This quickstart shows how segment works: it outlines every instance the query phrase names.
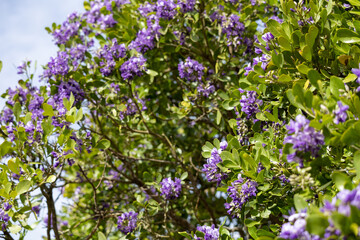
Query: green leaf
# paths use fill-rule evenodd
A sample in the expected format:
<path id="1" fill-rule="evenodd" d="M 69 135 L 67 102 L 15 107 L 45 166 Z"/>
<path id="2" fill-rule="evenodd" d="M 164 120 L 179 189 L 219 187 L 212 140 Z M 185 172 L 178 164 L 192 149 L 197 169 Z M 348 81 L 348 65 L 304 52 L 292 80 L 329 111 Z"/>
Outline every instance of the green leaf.
<path id="1" fill-rule="evenodd" d="M 325 232 L 325 231 L 329 224 L 328 220 L 324 215 L 320 214 L 314 214 L 307 217 L 306 222 L 306 230 L 310 233 L 316 235 L 323 236 Z"/>
<path id="2" fill-rule="evenodd" d="M 106 236 L 101 232 L 98 232 L 98 240 L 107 240 Z"/>
<path id="3" fill-rule="evenodd" d="M 17 174 L 21 173 L 20 172 L 19 166 L 15 159 L 10 159 L 7 164 L 9 169 L 13 172 Z"/>
<path id="4" fill-rule="evenodd" d="M 25 115 L 24 124 L 26 125 L 32 118 L 32 114 L 33 113 L 29 112 Z"/>
<path id="5" fill-rule="evenodd" d="M 10 142 L 6 141 L 4 141 L 0 146 L 0 150 L 1 156 L 3 156 L 7 154 L 11 149 L 12 144 Z"/>
<path id="6" fill-rule="evenodd" d="M 83 117 L 83 110 L 81 107 L 77 112 L 75 120 L 76 122 L 80 121 Z"/>
<path id="7" fill-rule="evenodd" d="M 357 177 L 359 180 L 360 178 L 360 151 L 357 151 L 354 155 L 354 167 L 356 171 Z"/>
<path id="8" fill-rule="evenodd" d="M 105 139 L 100 140 L 97 144 L 96 147 L 96 148 L 100 149 L 104 149 L 104 150 L 110 147 L 111 144 L 109 140 Z"/>
<path id="9" fill-rule="evenodd" d="M 307 72 L 307 75 L 310 81 L 310 83 L 318 89 L 319 89 L 319 86 L 318 81 L 321 80 L 321 76 L 319 72 L 313 69 L 311 69 L 311 70 Z"/>
<path id="10" fill-rule="evenodd" d="M 50 175 L 47 179 L 46 181 L 47 183 L 51 183 L 55 181 L 56 180 L 56 176 L 55 175 Z"/>
<path id="11" fill-rule="evenodd" d="M 16 189 L 17 195 L 20 195 L 28 191 L 31 186 L 31 182 L 28 180 L 24 180 L 22 181 L 17 185 Z"/>
<path id="12" fill-rule="evenodd" d="M 188 172 L 184 172 L 181 176 L 180 178 L 181 180 L 185 180 L 188 176 Z"/>
<path id="13" fill-rule="evenodd" d="M 352 145 L 360 142 L 360 122 L 357 122 L 357 123 L 351 126 L 342 134 L 341 139 L 342 142 L 347 145 L 350 146 Z"/>
<path id="14" fill-rule="evenodd" d="M 276 51 L 273 51 L 272 56 L 272 60 L 275 65 L 279 68 L 282 68 L 284 60 L 284 58 L 283 54 L 280 53 L 276 53 Z"/>
<path id="15" fill-rule="evenodd" d="M 343 82 L 340 78 L 333 76 L 330 79 L 330 90 L 333 95 L 338 98 L 340 94 L 339 89 L 345 89 L 344 83 Z"/>
<path id="16" fill-rule="evenodd" d="M 311 48 L 312 48 L 314 44 L 319 31 L 317 27 L 313 25 L 309 28 L 309 30 L 308 32 L 305 36 L 305 40 L 307 45 Z"/>
<path id="17" fill-rule="evenodd" d="M 304 63 L 299 65 L 298 64 L 297 69 L 298 69 L 300 73 L 304 74 L 308 74 L 308 72 L 312 69 L 310 68 L 306 65 Z"/>
<path id="18" fill-rule="evenodd" d="M 16 119 L 16 121 L 19 121 L 20 116 L 22 109 L 21 111 L 21 106 L 19 102 L 16 102 L 13 108 L 14 115 Z"/>
<path id="19" fill-rule="evenodd" d="M 285 83 L 293 81 L 292 80 L 292 78 L 288 75 L 283 74 L 279 77 L 278 81 L 282 83 Z"/>
<path id="20" fill-rule="evenodd" d="M 348 184 L 351 185 L 351 180 L 348 175 L 342 172 L 336 171 L 334 171 L 332 175 L 333 183 L 334 181 L 335 185 L 339 191 L 345 189 Z"/>
<path id="21" fill-rule="evenodd" d="M 360 6 L 360 1 L 356 0 L 347 0 L 351 5 L 356 6 Z"/>
<path id="22" fill-rule="evenodd" d="M 301 210 L 306 209 L 308 207 L 308 203 L 307 203 L 305 198 L 299 194 L 295 194 L 294 197 L 294 204 L 297 211 L 297 212 L 301 212 Z"/>
<path id="23" fill-rule="evenodd" d="M 266 111 L 264 111 L 265 116 L 271 121 L 274 122 L 276 122 L 276 118 L 270 113 Z"/>
<path id="24" fill-rule="evenodd" d="M 54 114 L 53 108 L 50 104 L 44 103 L 43 106 L 44 113 L 42 114 L 45 116 L 47 116 L 51 117 L 55 115 Z"/>
<path id="25" fill-rule="evenodd" d="M 19 233 L 21 230 L 21 226 L 17 225 L 13 225 L 9 227 L 10 233 L 15 234 Z"/>
<path id="26" fill-rule="evenodd" d="M 218 126 L 220 124 L 222 115 L 221 116 L 221 112 L 218 110 L 217 109 L 216 123 Z"/>
<path id="27" fill-rule="evenodd" d="M 312 60 L 312 50 L 310 46 L 305 46 L 303 49 L 301 54 L 306 60 L 311 62 Z"/>
<path id="28" fill-rule="evenodd" d="M 190 234 L 186 232 L 178 232 L 178 234 L 182 236 L 187 238 L 187 239 L 191 240 L 192 238 Z"/>
<path id="29" fill-rule="evenodd" d="M 355 32 L 348 29 L 342 28 L 338 30 L 337 31 L 337 36 L 341 42 L 346 43 L 356 43 L 360 42 L 360 35 L 356 33 Z"/>
<path id="30" fill-rule="evenodd" d="M 278 42 L 280 46 L 286 50 L 291 51 L 292 51 L 292 48 L 289 40 L 288 40 L 282 36 L 281 35 L 278 39 Z"/>

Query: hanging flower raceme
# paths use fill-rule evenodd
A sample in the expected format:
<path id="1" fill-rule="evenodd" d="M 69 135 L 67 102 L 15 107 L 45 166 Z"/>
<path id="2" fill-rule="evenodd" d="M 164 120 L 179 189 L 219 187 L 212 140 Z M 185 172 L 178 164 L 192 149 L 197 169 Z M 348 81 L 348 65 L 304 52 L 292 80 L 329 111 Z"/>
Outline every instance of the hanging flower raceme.
<path id="1" fill-rule="evenodd" d="M 123 233 L 126 234 L 130 233 L 134 231 L 137 225 L 137 219 L 138 213 L 137 213 L 133 211 L 129 211 L 131 212 L 127 212 L 123 213 L 120 217 L 119 215 L 117 223 L 118 224 L 117 228 Z"/>
<path id="2" fill-rule="evenodd" d="M 185 13 L 193 11 L 195 7 L 196 1 L 197 0 L 179 0 L 178 3 L 178 4 L 180 7 L 180 11 L 183 13 Z"/>
<path id="3" fill-rule="evenodd" d="M 254 91 L 248 91 L 247 90 L 246 95 L 242 95 L 240 101 L 241 111 L 245 113 L 247 117 L 247 119 L 249 119 L 255 115 L 256 113 L 260 112 L 259 107 L 260 106 L 263 104 L 262 100 L 257 99 L 257 93 Z M 245 91 L 240 88 L 239 89 L 240 93 L 244 93 Z"/>
<path id="4" fill-rule="evenodd" d="M 296 213 L 294 209 L 293 209 L 289 212 L 290 216 L 283 216 L 289 221 L 282 225 L 281 231 L 279 237 L 285 239 L 317 239 L 312 237 L 309 232 L 306 231 L 306 219 L 307 215 L 306 210 L 303 211 L 299 213 Z"/>
<path id="5" fill-rule="evenodd" d="M 242 44 L 244 37 L 243 37 L 245 29 L 245 25 L 241 22 L 240 23 L 240 18 L 239 16 L 235 14 L 231 14 L 228 18 L 222 18 L 221 27 L 222 25 L 222 34 L 226 35 L 227 43 L 228 47 L 229 46 L 233 45 L 235 48 Z"/>
<path id="6" fill-rule="evenodd" d="M 207 162 L 202 170 L 205 172 L 207 180 L 210 182 L 215 182 L 219 185 L 223 179 L 227 178 L 227 175 L 221 171 L 217 164 L 222 162 L 221 156 L 220 155 L 221 151 L 225 150 L 226 149 L 228 145 L 226 141 L 222 141 L 220 145 L 220 149 L 214 148 L 211 152 L 211 156 L 207 160 Z"/>
<path id="7" fill-rule="evenodd" d="M 168 200 L 172 200 L 177 198 L 180 196 L 181 188 L 182 188 L 181 181 L 180 179 L 175 177 L 175 180 L 173 180 L 169 177 L 162 180 L 160 184 L 162 186 L 160 190 L 162 195 Z"/>
<path id="8" fill-rule="evenodd" d="M 335 124 L 339 124 L 341 122 L 345 122 L 347 118 L 347 114 L 346 112 L 349 108 L 349 106 L 345 105 L 342 104 L 341 101 L 338 101 L 337 104 L 338 104 L 338 108 L 333 111 L 334 115 L 335 115 L 334 122 Z"/>
<path id="9" fill-rule="evenodd" d="M 256 197 L 257 189 L 256 187 L 258 186 L 257 182 L 253 181 L 249 179 L 242 178 L 241 174 L 238 174 L 238 179 L 231 183 L 231 187 L 230 185 L 227 190 L 229 197 L 233 200 L 229 203 L 225 203 L 225 207 L 228 211 L 227 210 L 228 214 L 232 215 L 236 215 L 236 212 L 241 209 L 243 205 L 247 203 L 252 197 Z"/>
<path id="10" fill-rule="evenodd" d="M 157 16 L 164 19 L 169 20 L 173 19 L 174 17 L 177 13 L 176 8 L 177 6 L 173 0 L 158 0 L 157 3 L 156 8 Z"/>
<path id="11" fill-rule="evenodd" d="M 207 226 L 199 226 L 197 227 L 197 231 L 204 233 L 204 237 L 202 238 L 198 237 L 195 235 L 194 234 L 194 239 L 197 240 L 218 240 L 219 238 L 219 229 L 215 228 L 215 227 L 213 224 L 211 227 Z"/>
<path id="12" fill-rule="evenodd" d="M 61 25 L 60 29 L 56 29 L 52 34 L 54 38 L 56 44 L 66 44 L 69 40 L 71 38 L 79 34 L 79 29 L 81 25 L 80 20 L 80 16 L 75 12 L 71 14 L 70 14 L 65 22 Z"/>
<path id="13" fill-rule="evenodd" d="M 284 144 L 288 143 L 293 145 L 291 146 L 296 152 L 287 155 L 288 162 L 298 162 L 302 167 L 303 161 L 300 156 L 305 153 L 310 153 L 312 157 L 316 157 L 318 152 L 324 144 L 324 137 L 321 132 L 318 132 L 313 128 L 309 126 L 310 121 L 302 115 L 298 115 L 294 121 L 290 119 L 290 123 L 287 127 L 288 132 L 288 136 L 286 136 L 284 140 Z"/>
<path id="14" fill-rule="evenodd" d="M 145 62 L 146 64 L 146 60 L 142 55 L 138 57 L 132 57 L 121 65 L 120 69 L 121 75 L 124 80 L 130 80 L 134 78 L 136 76 L 142 76 L 144 71 L 146 71 Z"/>
<path id="15" fill-rule="evenodd" d="M 109 76 L 112 72 L 114 70 L 116 63 L 117 58 L 122 58 L 126 56 L 126 49 L 125 44 L 119 44 L 117 43 L 117 39 L 114 38 L 111 45 L 104 45 L 104 47 L 99 51 L 98 56 L 100 59 L 100 67 L 101 65 L 100 72 L 105 76 Z"/>
<path id="16" fill-rule="evenodd" d="M 189 81 L 194 81 L 198 80 L 199 81 L 201 80 L 203 75 L 204 75 L 204 66 L 197 61 L 196 60 L 192 60 L 189 56 L 185 61 L 178 64 L 178 69 L 180 77 Z"/>

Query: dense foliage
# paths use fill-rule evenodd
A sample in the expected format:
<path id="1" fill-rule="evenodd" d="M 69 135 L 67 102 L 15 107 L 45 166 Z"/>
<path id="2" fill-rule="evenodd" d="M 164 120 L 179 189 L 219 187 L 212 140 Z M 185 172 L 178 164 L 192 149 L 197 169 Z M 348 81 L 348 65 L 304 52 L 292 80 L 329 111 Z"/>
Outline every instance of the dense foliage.
<path id="1" fill-rule="evenodd" d="M 40 222 L 46 229 L 45 239 L 207 239 L 358 239 L 360 235 L 360 69 L 360 3 L 356 0 L 338 1 L 326 0 L 149 0 L 90 0 L 84 2 L 84 13 L 71 13 L 64 23 L 47 28 L 60 50 L 43 68 L 38 85 L 29 60 L 17 68 L 22 79 L 16 89 L 8 89 L 4 95 L 6 105 L 1 114 L 0 177 L 1 222 L 3 239 L 21 239 Z M 54 203 L 60 198 L 67 199 L 68 204 L 61 207 Z"/>

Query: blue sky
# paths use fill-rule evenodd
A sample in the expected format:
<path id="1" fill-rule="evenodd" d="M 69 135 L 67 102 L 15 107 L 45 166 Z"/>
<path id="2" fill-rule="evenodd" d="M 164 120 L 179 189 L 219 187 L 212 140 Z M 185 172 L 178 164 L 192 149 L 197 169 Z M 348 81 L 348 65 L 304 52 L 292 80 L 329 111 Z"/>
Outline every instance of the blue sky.
<path id="1" fill-rule="evenodd" d="M 83 12 L 83 0 L 0 0 L 0 59 L 3 63 L 3 68 L 0 74 L 0 96 L 7 88 L 16 86 L 17 82 L 20 78 L 16 73 L 16 67 L 24 60 L 28 60 L 37 61 L 37 71 L 34 76 L 39 76 L 42 72 L 41 65 L 45 65 L 51 57 L 56 55 L 57 48 L 52 41 L 52 36 L 48 34 L 45 28 L 55 22 L 59 24 L 63 22 L 69 14 L 75 11 L 79 12 Z M 41 235 L 45 235 L 45 230 L 41 222 L 36 229 L 28 234 L 25 240 L 34 240 L 41 239 Z M 0 101 L 0 109 L 3 109 L 3 101 Z M 45 212 L 43 209 L 41 216 L 44 216 Z M 61 202 L 56 205 L 61 207 Z"/>

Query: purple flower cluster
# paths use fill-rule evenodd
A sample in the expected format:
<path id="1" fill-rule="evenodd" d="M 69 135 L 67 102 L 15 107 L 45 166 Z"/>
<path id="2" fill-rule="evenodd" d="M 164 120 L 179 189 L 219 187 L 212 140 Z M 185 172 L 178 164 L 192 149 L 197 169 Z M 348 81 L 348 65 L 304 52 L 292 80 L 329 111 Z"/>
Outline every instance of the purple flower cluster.
<path id="1" fill-rule="evenodd" d="M 180 7 L 180 11 L 183 13 L 192 12 L 194 10 L 196 2 L 196 0 L 181 0 L 177 2 Z"/>
<path id="2" fill-rule="evenodd" d="M 125 44 L 120 44 L 120 46 L 117 42 L 117 39 L 113 38 L 115 39 L 112 39 L 112 43 L 110 47 L 109 45 L 104 45 L 104 47 L 99 51 L 98 56 L 101 59 L 100 63 L 101 69 L 100 67 L 100 72 L 105 76 L 109 76 L 115 67 L 116 63 L 116 59 L 125 57 L 126 53 L 126 49 Z"/>
<path id="3" fill-rule="evenodd" d="M 23 61 L 22 64 L 17 67 L 17 74 L 24 74 L 26 72 L 27 66 L 32 62 L 30 61 Z"/>
<path id="4" fill-rule="evenodd" d="M 12 207 L 12 205 L 11 205 L 7 202 L 5 202 L 0 210 L 0 220 L 4 222 L 2 226 L 5 227 L 6 227 L 6 223 L 10 220 L 10 216 L 5 212 L 9 211 Z"/>
<path id="5" fill-rule="evenodd" d="M 210 158 L 207 159 L 207 162 L 202 170 L 205 172 L 207 180 L 210 182 L 215 182 L 219 185 L 223 179 L 227 178 L 227 175 L 221 171 L 217 165 L 217 164 L 222 162 L 221 156 L 220 155 L 221 151 L 225 150 L 226 149 L 228 145 L 226 141 L 222 141 L 220 145 L 220 149 L 214 148 L 212 149 Z"/>
<path id="6" fill-rule="evenodd" d="M 307 215 L 306 210 L 299 213 L 296 213 L 294 209 L 293 209 L 289 212 L 290 216 L 286 216 L 284 217 L 288 219 L 288 222 L 284 223 L 282 226 L 281 231 L 279 237 L 285 239 L 317 239 L 312 237 L 306 230 L 306 219 Z"/>
<path id="7" fill-rule="evenodd" d="M 255 115 L 256 113 L 260 112 L 259 107 L 260 106 L 263 104 L 262 100 L 257 99 L 257 93 L 254 91 L 248 91 L 247 90 L 246 95 L 242 95 L 240 101 L 241 111 L 245 113 L 247 115 L 247 119 L 249 119 Z M 240 88 L 239 89 L 240 93 L 244 93 L 245 91 Z"/>
<path id="8" fill-rule="evenodd" d="M 138 32 L 137 35 L 136 39 L 129 44 L 129 49 L 136 49 L 138 52 L 143 53 L 147 52 L 149 50 L 153 49 L 155 46 L 155 39 L 156 33 L 153 32 L 151 28 L 145 29 L 147 28 L 144 28 Z"/>
<path id="9" fill-rule="evenodd" d="M 156 13 L 159 18 L 164 18 L 162 19 L 171 20 L 177 14 L 176 7 L 177 7 L 176 3 L 172 0 L 158 0 L 157 2 L 156 9 Z"/>
<path id="10" fill-rule="evenodd" d="M 89 10 L 83 14 L 83 18 L 86 19 L 87 22 L 91 24 L 95 24 L 100 26 L 100 29 L 104 29 L 112 27 L 117 23 L 114 19 L 112 13 L 106 15 L 102 14 L 100 10 L 104 7 L 106 7 L 107 11 L 112 11 L 112 8 L 111 1 L 102 1 L 96 0 L 90 2 L 90 10 Z M 118 6 L 121 4 L 118 0 Z"/>
<path id="11" fill-rule="evenodd" d="M 254 70 L 254 66 L 255 66 L 259 63 L 261 63 L 261 68 L 264 70 L 266 70 L 266 68 L 270 60 L 270 57 L 268 55 L 264 54 L 261 54 L 263 55 L 253 58 L 252 64 L 248 63 L 250 64 L 248 66 L 244 68 L 245 71 L 244 75 L 246 76 L 250 73 L 249 72 Z M 257 53 L 262 53 L 262 50 L 257 48 L 255 51 Z"/>
<path id="12" fill-rule="evenodd" d="M 315 129 L 309 126 L 310 121 L 302 115 L 298 115 L 295 120 L 296 121 L 291 120 L 290 123 L 287 127 L 288 132 L 288 136 L 286 136 L 284 140 L 284 144 L 289 143 L 293 145 L 292 147 L 296 150 L 296 152 L 288 155 L 287 158 L 288 162 L 298 162 L 302 167 L 302 159 L 298 156 L 302 153 L 307 153 L 305 152 L 311 153 L 311 155 L 315 157 L 323 144 L 324 144 L 324 136 L 319 132 L 315 131 Z"/>
<path id="13" fill-rule="evenodd" d="M 14 117 L 13 112 L 11 109 L 6 107 L 1 113 L 0 120 L 1 121 L 6 124 L 8 124 L 13 121 Z"/>
<path id="14" fill-rule="evenodd" d="M 197 88 L 197 89 L 199 93 L 200 94 L 205 97 L 206 97 L 206 98 L 210 96 L 210 94 L 211 94 L 215 92 L 215 88 L 214 85 L 211 84 L 205 85 L 201 83 Z"/>
<path id="15" fill-rule="evenodd" d="M 335 110 L 333 112 L 335 116 L 334 121 L 335 124 L 339 124 L 341 122 L 345 122 L 347 118 L 347 114 L 346 112 L 349 108 L 349 106 L 345 105 L 342 104 L 341 101 L 338 101 L 337 104 L 338 104 L 338 108 Z"/>
<path id="16" fill-rule="evenodd" d="M 75 105 L 83 101 L 85 95 L 79 84 L 79 83 L 72 79 L 68 80 L 70 81 L 63 81 L 59 84 L 58 88 L 58 92 L 51 97 L 48 101 L 48 104 L 52 105 L 53 109 L 58 111 L 59 115 L 61 116 L 65 115 L 66 111 L 67 111 L 63 103 L 63 99 L 66 98 L 66 99 L 70 99 L 71 93 L 73 94 L 75 101 L 74 100 L 74 105 Z"/>
<path id="17" fill-rule="evenodd" d="M 58 56 L 54 58 L 52 57 L 51 56 L 50 61 L 47 65 L 48 67 L 49 68 L 44 71 L 43 76 L 45 78 L 52 78 L 50 77 L 59 75 L 64 76 L 68 73 L 69 69 L 69 57 L 67 53 L 68 52 L 58 52 L 57 55 Z"/>
<path id="18" fill-rule="evenodd" d="M 225 203 L 225 208 L 228 209 L 228 214 L 233 215 L 237 212 L 236 211 L 241 209 L 243 205 L 247 203 L 252 197 L 256 197 L 257 188 L 256 187 L 258 186 L 257 182 L 253 181 L 249 179 L 247 180 L 241 177 L 241 174 L 238 174 L 238 179 L 231 183 L 231 187 L 230 185 L 227 190 L 229 196 L 233 200 L 229 203 Z"/>
<path id="19" fill-rule="evenodd" d="M 136 76 L 141 76 L 143 75 L 143 71 L 146 71 L 145 62 L 146 64 L 146 59 L 141 55 L 138 57 L 132 57 L 121 65 L 120 69 L 122 78 L 125 80 L 130 80 L 134 78 Z"/>
<path id="20" fill-rule="evenodd" d="M 202 238 L 198 237 L 195 235 L 194 234 L 194 239 L 197 240 L 218 240 L 219 238 L 219 229 L 215 228 L 214 223 L 211 227 L 207 226 L 199 226 L 197 227 L 197 231 L 204 233 L 204 237 Z"/>
<path id="21" fill-rule="evenodd" d="M 178 64 L 178 68 L 179 74 L 181 78 L 184 78 L 189 81 L 196 81 L 197 79 L 199 82 L 204 74 L 204 66 L 197 61 L 196 60 L 192 60 L 189 56 L 185 61 Z"/>
<path id="22" fill-rule="evenodd" d="M 129 211 L 131 212 L 126 212 L 122 214 L 122 215 L 118 217 L 118 222 L 117 220 L 118 227 L 117 227 L 122 233 L 127 234 L 134 231 L 136 227 L 137 223 L 137 215 L 139 214 L 133 211 Z"/>
<path id="23" fill-rule="evenodd" d="M 245 30 L 245 26 L 244 24 L 240 22 L 240 18 L 239 16 L 235 14 L 231 14 L 228 18 L 223 18 L 221 23 L 222 29 L 222 34 L 226 35 L 227 43 L 228 46 L 232 45 L 236 48 L 238 46 L 242 44 L 244 32 Z"/>
<path id="24" fill-rule="evenodd" d="M 70 38 L 75 36 L 78 35 L 79 29 L 81 25 L 79 21 L 80 19 L 79 15 L 75 12 L 71 14 L 70 14 L 67 19 L 60 27 L 60 29 L 56 29 L 52 34 L 55 40 L 56 45 L 57 44 L 66 44 Z"/>
<path id="25" fill-rule="evenodd" d="M 160 182 L 161 186 L 162 186 L 160 190 L 161 191 L 161 195 L 164 195 L 166 200 L 172 200 L 177 198 L 180 196 L 181 188 L 182 188 L 181 181 L 180 179 L 175 177 L 175 178 L 174 182 L 170 177 L 164 179 Z"/>

